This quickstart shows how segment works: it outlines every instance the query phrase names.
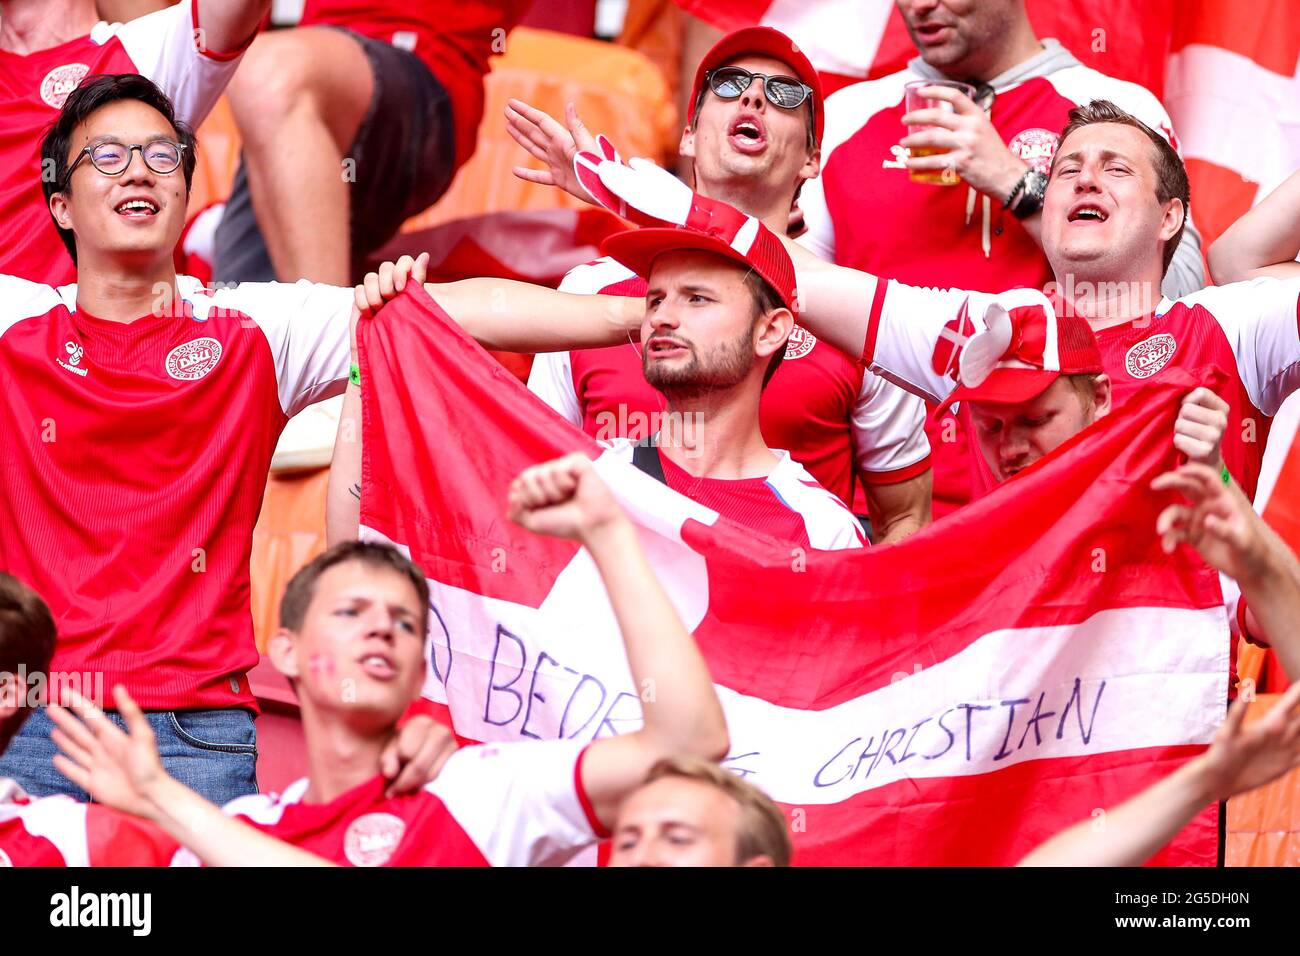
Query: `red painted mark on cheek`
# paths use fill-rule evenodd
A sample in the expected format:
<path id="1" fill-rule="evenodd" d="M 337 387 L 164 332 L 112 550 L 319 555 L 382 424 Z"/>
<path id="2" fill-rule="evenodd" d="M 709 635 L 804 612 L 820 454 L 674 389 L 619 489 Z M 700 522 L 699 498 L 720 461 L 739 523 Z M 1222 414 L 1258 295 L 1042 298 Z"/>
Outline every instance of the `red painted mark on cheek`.
<path id="1" fill-rule="evenodd" d="M 309 658 L 308 669 L 312 676 L 318 680 L 324 679 L 332 679 L 336 672 L 335 662 L 324 654 L 316 653 Z"/>

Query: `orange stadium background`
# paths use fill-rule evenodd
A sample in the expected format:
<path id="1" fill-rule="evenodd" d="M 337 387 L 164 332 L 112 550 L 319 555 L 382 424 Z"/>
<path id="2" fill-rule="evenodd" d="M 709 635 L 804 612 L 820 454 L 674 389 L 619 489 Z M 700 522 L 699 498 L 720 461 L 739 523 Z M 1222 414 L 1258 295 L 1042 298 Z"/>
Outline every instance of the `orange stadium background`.
<path id="1" fill-rule="evenodd" d="M 556 116 L 572 101 L 590 130 L 607 134 L 626 156 L 649 156 L 673 168 L 681 119 L 682 80 L 721 31 L 761 22 L 789 32 L 822 71 L 829 92 L 849 82 L 891 74 L 915 54 L 892 0 L 631 0 L 615 42 L 592 39 L 596 0 L 546 0 L 510 35 L 486 82 L 486 110 L 475 153 L 441 201 L 411 220 L 377 258 L 382 260 L 407 251 L 430 251 L 437 279 L 492 275 L 555 285 L 569 267 L 593 257 L 602 237 L 620 228 L 618 219 L 553 189 L 526 184 L 511 175 L 511 167 L 529 161 L 506 133 L 502 115 L 507 98 L 520 98 Z M 1288 0 L 1126 0 L 1026 1 L 1038 35 L 1056 37 L 1088 66 L 1147 87 L 1162 99 L 1172 117 L 1191 180 L 1192 209 L 1206 245 L 1300 165 L 1300 21 Z M 276 597 L 295 570 L 324 548 L 323 519 L 327 469 L 272 472 L 254 539 L 252 608 L 260 647 L 276 624 Z M 1228 804 L 1225 861 L 1228 866 L 1300 866 L 1300 776 L 1299 771 Z M 259 723 L 259 783 L 274 790 L 305 772 L 293 694 L 268 665 L 250 675 L 264 710 Z M 1257 508 L 1294 548 L 1300 545 L 1300 443 L 1293 442 L 1300 413 L 1290 401 L 1275 421 Z M 224 101 L 203 125 L 190 214 L 227 196 L 239 155 L 239 136 Z M 1247 720 L 1268 708 L 1287 684 L 1271 653 L 1243 643 L 1239 661 L 1243 697 L 1253 700 Z M 527 377 L 529 356 L 498 356 L 517 376 Z"/>

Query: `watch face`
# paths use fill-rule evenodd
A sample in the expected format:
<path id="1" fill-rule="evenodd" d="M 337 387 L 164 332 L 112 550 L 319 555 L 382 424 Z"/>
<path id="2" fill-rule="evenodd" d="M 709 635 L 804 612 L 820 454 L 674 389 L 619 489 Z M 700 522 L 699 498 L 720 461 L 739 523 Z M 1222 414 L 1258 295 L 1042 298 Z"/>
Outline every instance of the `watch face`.
<path id="1" fill-rule="evenodd" d="M 1032 169 L 1027 175 L 1024 187 L 1020 199 L 1011 210 L 1017 219 L 1023 219 L 1039 211 L 1042 207 L 1048 180 L 1047 175 Z"/>

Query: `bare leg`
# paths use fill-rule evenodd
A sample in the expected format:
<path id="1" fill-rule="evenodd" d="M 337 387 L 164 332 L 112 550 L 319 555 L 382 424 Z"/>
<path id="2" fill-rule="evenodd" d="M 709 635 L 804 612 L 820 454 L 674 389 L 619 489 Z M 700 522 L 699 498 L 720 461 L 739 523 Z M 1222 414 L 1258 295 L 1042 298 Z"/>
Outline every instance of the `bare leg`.
<path id="1" fill-rule="evenodd" d="M 355 178 L 346 174 L 344 160 L 372 99 L 375 85 L 370 63 L 359 41 L 343 32 L 326 28 L 305 28 L 261 35 L 251 47 L 229 88 L 230 103 L 244 142 L 244 157 L 255 214 L 278 278 L 283 281 L 309 280 L 343 286 L 350 285 L 350 184 Z"/>

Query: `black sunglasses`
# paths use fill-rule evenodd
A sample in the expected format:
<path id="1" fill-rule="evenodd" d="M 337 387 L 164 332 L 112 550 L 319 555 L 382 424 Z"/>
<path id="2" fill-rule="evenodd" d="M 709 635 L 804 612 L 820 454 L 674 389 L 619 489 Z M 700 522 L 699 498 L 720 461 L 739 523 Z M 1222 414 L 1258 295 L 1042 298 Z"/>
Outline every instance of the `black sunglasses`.
<path id="1" fill-rule="evenodd" d="M 735 99 L 742 95 L 755 78 L 762 79 L 764 94 L 768 102 L 783 109 L 792 110 L 802 105 L 813 93 L 813 89 L 796 78 L 783 75 L 766 75 L 749 71 L 739 67 L 729 66 L 710 71 L 706 77 L 710 89 L 722 99 Z"/>

